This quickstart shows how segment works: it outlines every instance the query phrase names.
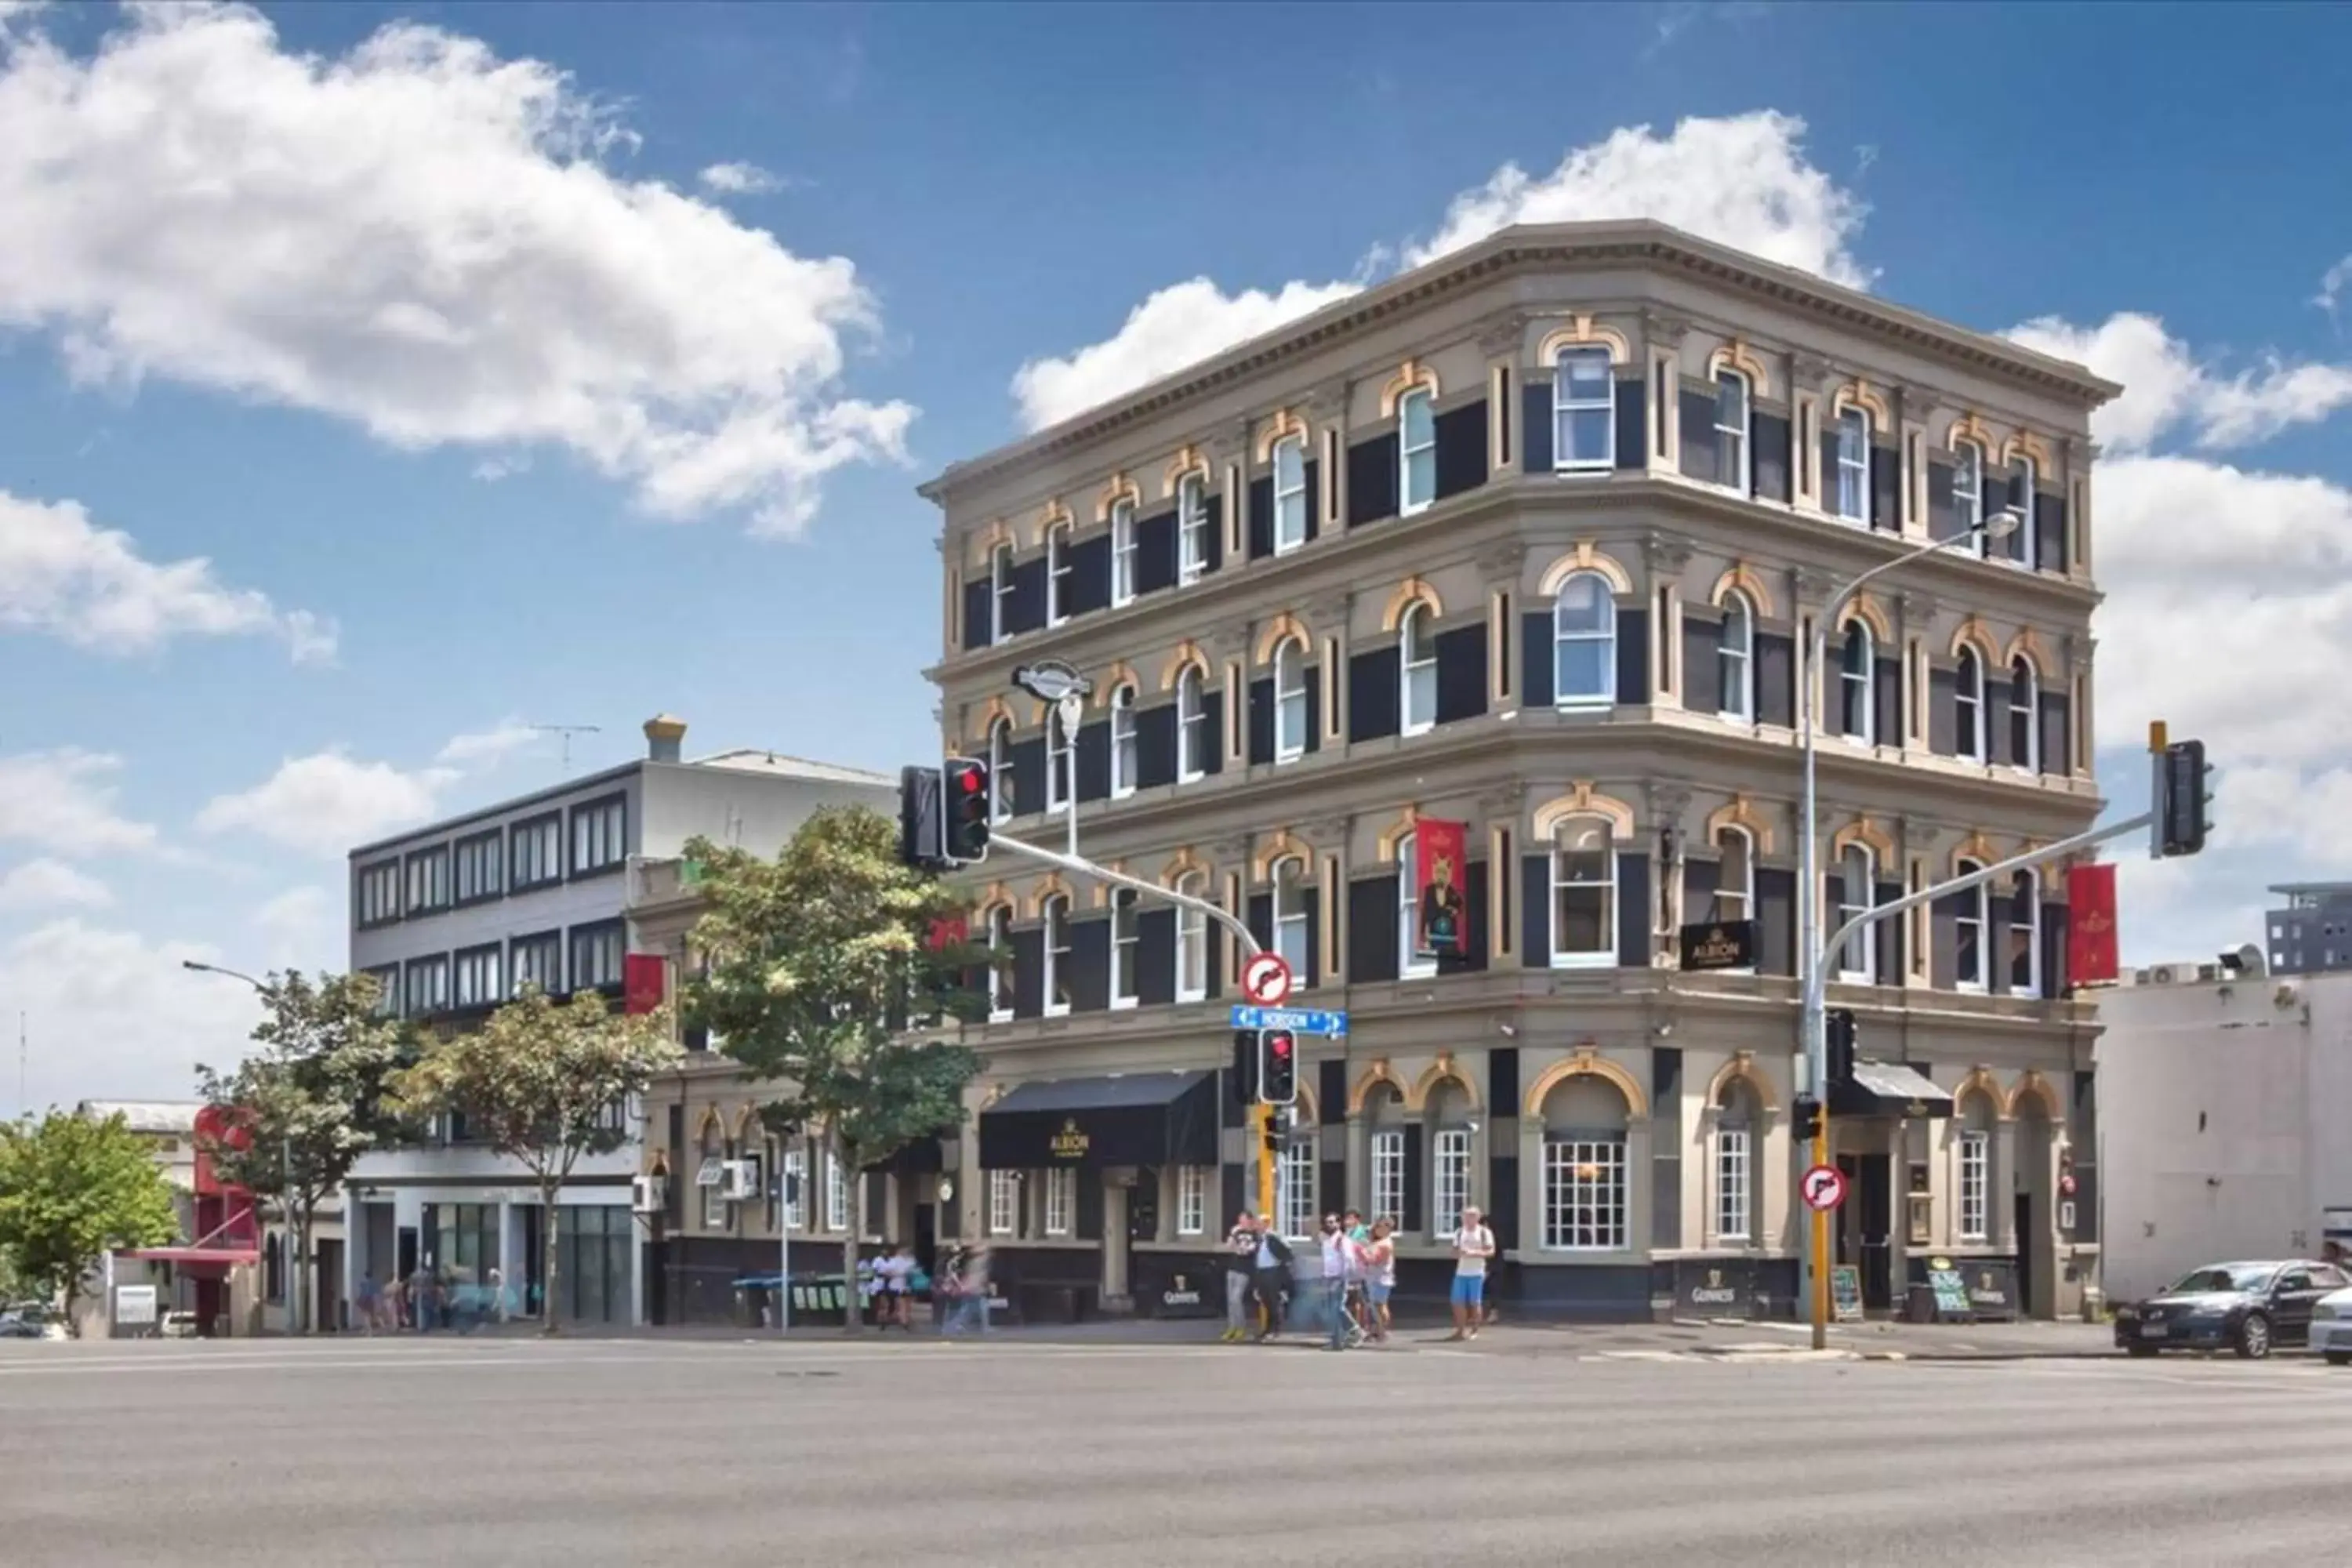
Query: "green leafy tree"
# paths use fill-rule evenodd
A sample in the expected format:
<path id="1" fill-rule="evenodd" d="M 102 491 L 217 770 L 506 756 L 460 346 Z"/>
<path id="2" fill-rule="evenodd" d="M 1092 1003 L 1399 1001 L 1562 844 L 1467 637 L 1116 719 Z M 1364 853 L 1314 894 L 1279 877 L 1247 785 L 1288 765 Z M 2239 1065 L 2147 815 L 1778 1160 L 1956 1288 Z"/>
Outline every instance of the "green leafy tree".
<path id="1" fill-rule="evenodd" d="M 49 1301 L 60 1300 L 70 1330 L 83 1282 L 110 1250 L 169 1244 L 179 1238 L 180 1225 L 171 1186 L 143 1142 L 118 1113 L 102 1121 L 53 1110 L 37 1121 L 29 1117 L 0 1127 L 0 1248 L 15 1276 Z"/>
<path id="2" fill-rule="evenodd" d="M 631 1141 L 626 1102 L 645 1092 L 653 1077 L 678 1060 L 672 1017 L 667 1008 L 639 1015 L 612 1013 L 599 993 L 583 990 L 559 1005 L 533 985 L 491 1015 L 479 1029 L 432 1044 L 398 1081 L 399 1102 L 413 1115 L 460 1114 L 470 1131 L 530 1170 L 540 1189 L 544 1245 L 542 1333 L 558 1332 L 558 1200 L 580 1158 L 616 1151 Z"/>
<path id="3" fill-rule="evenodd" d="M 856 1173 L 887 1160 L 910 1142 L 963 1123 L 963 1093 L 981 1066 L 973 1051 L 906 1027 L 908 1018 L 971 1015 L 978 1003 L 966 976 L 990 956 L 967 942 L 933 943 L 939 921 L 961 913 L 962 895 L 899 862 L 897 824 L 865 807 L 832 807 L 813 814 L 773 860 L 696 839 L 686 853 L 702 863 L 708 907 L 693 931 L 704 971 L 687 984 L 688 1016 L 720 1035 L 726 1053 L 782 1092 L 761 1110 L 772 1130 L 818 1133 L 838 1169 Z M 844 1273 L 854 1285 L 864 1224 L 864 1182 L 848 1180 L 849 1224 Z"/>
<path id="4" fill-rule="evenodd" d="M 259 988 L 266 1014 L 251 1036 L 260 1047 L 227 1073 L 199 1065 L 196 1071 L 202 1099 L 228 1111 L 234 1137 L 208 1143 L 207 1151 L 222 1178 L 277 1202 L 293 1231 L 294 1256 L 288 1270 L 290 1327 L 305 1329 L 307 1262 L 316 1211 L 326 1196 L 342 1187 L 361 1155 L 400 1136 L 404 1131 L 389 1100 L 390 1079 L 415 1056 L 408 1026 L 378 1013 L 382 992 L 375 976 L 322 973 L 314 980 L 298 971 L 271 975 Z"/>

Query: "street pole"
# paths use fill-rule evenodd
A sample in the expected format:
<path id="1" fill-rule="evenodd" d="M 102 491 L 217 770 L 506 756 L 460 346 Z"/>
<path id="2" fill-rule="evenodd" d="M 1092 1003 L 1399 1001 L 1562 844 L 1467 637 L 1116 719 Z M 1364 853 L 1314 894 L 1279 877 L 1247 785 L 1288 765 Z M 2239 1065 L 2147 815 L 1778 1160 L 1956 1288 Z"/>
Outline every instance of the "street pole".
<path id="1" fill-rule="evenodd" d="M 281 1226 L 285 1246 L 281 1246 L 281 1275 L 286 1296 L 287 1322 L 289 1334 L 299 1334 L 302 1312 L 302 1272 L 299 1256 L 305 1248 L 295 1224 L 290 1133 L 281 1142 Z M 268 991 L 265 984 L 249 973 L 186 958 L 181 966 L 190 972 L 220 975 L 243 982 L 266 999 Z M 289 1246 L 298 1257 L 289 1262 L 284 1256 Z"/>

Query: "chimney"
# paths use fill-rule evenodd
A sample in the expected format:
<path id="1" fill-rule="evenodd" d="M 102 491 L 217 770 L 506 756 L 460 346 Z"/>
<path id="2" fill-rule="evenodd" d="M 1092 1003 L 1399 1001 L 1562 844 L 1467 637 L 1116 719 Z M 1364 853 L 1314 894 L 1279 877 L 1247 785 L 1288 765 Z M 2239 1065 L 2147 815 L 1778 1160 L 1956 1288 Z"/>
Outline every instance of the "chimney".
<path id="1" fill-rule="evenodd" d="M 643 732 L 646 738 L 648 760 L 660 763 L 677 763 L 681 761 L 681 743 L 687 729 L 686 722 L 665 712 L 644 722 Z"/>

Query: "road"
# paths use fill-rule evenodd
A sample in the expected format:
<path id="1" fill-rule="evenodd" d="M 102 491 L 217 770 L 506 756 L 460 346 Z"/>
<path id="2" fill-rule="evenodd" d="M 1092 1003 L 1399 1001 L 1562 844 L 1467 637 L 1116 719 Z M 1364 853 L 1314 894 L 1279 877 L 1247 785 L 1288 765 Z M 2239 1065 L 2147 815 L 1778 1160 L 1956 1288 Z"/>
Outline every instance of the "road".
<path id="1" fill-rule="evenodd" d="M 1772 1563 L 1884 1564 L 2247 1563 L 2334 1558 L 2352 1481 L 2352 1377 L 2304 1363 L 1642 1363 L 1420 1345 L 1334 1355 L 1286 1347 L 1000 1343 L 989 1345 L 410 1340 L 345 1342 L 0 1343 L 0 1556 L 15 1568 L 179 1561 L 286 1568 L 365 1564 L 971 1563 L 1197 1566 L 1206 1561 L 1345 1565 Z"/>

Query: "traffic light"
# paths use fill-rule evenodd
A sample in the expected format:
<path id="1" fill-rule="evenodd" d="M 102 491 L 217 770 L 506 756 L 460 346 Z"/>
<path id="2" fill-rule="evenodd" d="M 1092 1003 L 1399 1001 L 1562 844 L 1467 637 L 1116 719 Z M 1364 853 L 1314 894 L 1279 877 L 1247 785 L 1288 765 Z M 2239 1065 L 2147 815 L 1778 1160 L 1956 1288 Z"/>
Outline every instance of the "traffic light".
<path id="1" fill-rule="evenodd" d="M 1793 1135 L 1801 1142 L 1809 1142 L 1820 1134 L 1822 1103 L 1814 1095 L 1800 1094 L 1793 1100 Z"/>
<path id="2" fill-rule="evenodd" d="M 1297 1044 L 1295 1033 L 1287 1029 L 1264 1029 L 1259 1032 L 1259 1057 L 1258 1100 L 1269 1105 L 1285 1106 L 1296 1103 L 1297 1095 Z"/>
<path id="3" fill-rule="evenodd" d="M 1829 1011 L 1826 1017 L 1825 1076 L 1827 1084 L 1833 1086 L 1848 1083 L 1853 1079 L 1855 1060 L 1857 1028 L 1855 1015 L 1851 1009 L 1841 1008 Z"/>
<path id="4" fill-rule="evenodd" d="M 941 858 L 952 864 L 973 864 L 985 859 L 990 843 L 992 809 L 990 768 L 985 762 L 967 757 L 950 757 L 942 764 L 944 830 Z"/>
<path id="5" fill-rule="evenodd" d="M 2168 744 L 2164 751 L 2158 799 L 2154 803 L 2163 857 L 2190 856 L 2201 850 L 2211 825 L 2209 808 L 2212 798 L 2209 784 L 2210 770 L 2202 741 L 2189 740 Z"/>
<path id="6" fill-rule="evenodd" d="M 1246 1106 L 1256 1100 L 1259 1079 L 1259 1032 L 1254 1029 L 1238 1029 L 1234 1031 L 1231 1073 L 1232 1094 L 1238 1103 Z"/>
<path id="7" fill-rule="evenodd" d="M 913 868 L 928 869 L 936 868 L 941 858 L 942 830 L 940 770 L 909 765 L 901 770 L 899 818 L 901 862 Z"/>

